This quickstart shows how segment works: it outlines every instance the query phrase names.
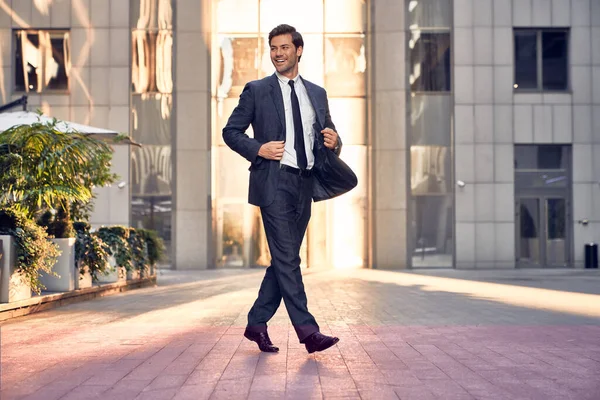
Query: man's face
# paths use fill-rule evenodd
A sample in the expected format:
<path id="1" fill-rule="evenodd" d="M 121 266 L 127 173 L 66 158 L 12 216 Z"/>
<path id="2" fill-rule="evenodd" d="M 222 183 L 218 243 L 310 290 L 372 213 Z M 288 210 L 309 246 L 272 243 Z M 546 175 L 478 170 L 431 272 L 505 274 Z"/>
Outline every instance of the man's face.
<path id="1" fill-rule="evenodd" d="M 298 65 L 298 59 L 302 54 L 303 48 L 301 47 L 296 48 L 292 42 L 292 38 L 291 34 L 286 34 L 273 37 L 271 40 L 270 49 L 270 54 L 272 62 L 276 69 L 279 73 L 290 78 L 294 78 L 298 70 L 297 63 Z"/>

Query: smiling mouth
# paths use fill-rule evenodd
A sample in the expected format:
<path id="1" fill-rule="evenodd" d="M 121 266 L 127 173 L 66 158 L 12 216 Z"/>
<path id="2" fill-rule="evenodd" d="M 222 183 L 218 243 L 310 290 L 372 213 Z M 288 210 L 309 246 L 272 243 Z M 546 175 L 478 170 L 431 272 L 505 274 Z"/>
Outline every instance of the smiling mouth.
<path id="1" fill-rule="evenodd" d="M 275 60 L 276 64 L 282 65 L 281 64 L 285 63 L 285 60 L 281 59 L 277 59 Z"/>

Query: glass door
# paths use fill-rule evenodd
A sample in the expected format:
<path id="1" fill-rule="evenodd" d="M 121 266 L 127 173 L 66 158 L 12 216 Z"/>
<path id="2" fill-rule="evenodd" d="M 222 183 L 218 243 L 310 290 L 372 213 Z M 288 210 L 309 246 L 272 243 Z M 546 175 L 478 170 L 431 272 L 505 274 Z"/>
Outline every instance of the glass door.
<path id="1" fill-rule="evenodd" d="M 570 243 L 568 231 L 569 211 L 569 202 L 563 197 L 557 196 L 518 197 L 516 207 L 517 243 L 517 264 L 521 267 L 565 267 L 569 265 Z"/>
<path id="2" fill-rule="evenodd" d="M 545 265 L 553 267 L 566 267 L 568 262 L 567 251 L 567 201 L 563 198 L 544 198 L 545 212 L 544 218 L 545 220 Z"/>
<path id="3" fill-rule="evenodd" d="M 520 198 L 517 202 L 516 209 L 517 215 L 517 219 L 516 223 L 517 227 L 517 261 L 522 266 L 538 267 L 541 265 L 540 240 L 541 235 L 540 202 L 540 198 Z"/>

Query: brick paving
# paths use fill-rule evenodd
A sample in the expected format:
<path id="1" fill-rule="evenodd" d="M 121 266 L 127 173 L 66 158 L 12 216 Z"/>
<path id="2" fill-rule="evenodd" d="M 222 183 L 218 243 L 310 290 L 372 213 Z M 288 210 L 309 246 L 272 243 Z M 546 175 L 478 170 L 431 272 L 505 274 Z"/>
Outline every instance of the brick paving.
<path id="1" fill-rule="evenodd" d="M 415 272 L 364 270 L 310 272 L 304 276 L 310 307 L 324 333 L 338 335 L 342 341 L 325 352 L 308 355 L 291 328 L 283 304 L 270 325 L 270 337 L 281 349 L 279 354 L 260 353 L 255 344 L 242 338 L 247 312 L 256 295 L 263 272 L 258 270 L 185 272 L 165 271 L 157 286 L 75 304 L 1 323 L 1 399 L 55 400 L 124 399 L 344 399 L 600 399 L 600 272 L 587 270 L 513 271 L 469 271 L 435 270 Z"/>

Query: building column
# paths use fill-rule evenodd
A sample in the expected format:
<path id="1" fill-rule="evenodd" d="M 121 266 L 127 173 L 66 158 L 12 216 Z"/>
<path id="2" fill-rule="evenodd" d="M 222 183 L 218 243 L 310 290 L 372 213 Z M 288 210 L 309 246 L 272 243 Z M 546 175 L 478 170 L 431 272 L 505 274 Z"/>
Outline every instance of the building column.
<path id="1" fill-rule="evenodd" d="M 211 0 L 177 0 L 175 7 L 175 99 L 174 172 L 175 180 L 174 191 L 173 252 L 173 268 L 178 269 L 206 269 L 212 265 L 211 227 L 211 159 L 210 154 L 211 124 L 210 101 L 211 95 L 210 62 Z"/>
<path id="2" fill-rule="evenodd" d="M 371 215 L 372 251 L 370 259 L 371 267 L 380 269 L 407 268 L 407 189 L 409 182 L 407 177 L 406 122 L 406 98 L 407 94 L 406 73 L 407 66 L 405 16 L 404 1 L 392 0 L 378 0 L 370 2 L 371 12 L 369 32 L 372 39 L 371 46 L 371 97 L 370 102 L 371 136 L 371 177 L 372 181 L 371 194 Z"/>

